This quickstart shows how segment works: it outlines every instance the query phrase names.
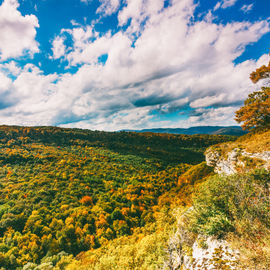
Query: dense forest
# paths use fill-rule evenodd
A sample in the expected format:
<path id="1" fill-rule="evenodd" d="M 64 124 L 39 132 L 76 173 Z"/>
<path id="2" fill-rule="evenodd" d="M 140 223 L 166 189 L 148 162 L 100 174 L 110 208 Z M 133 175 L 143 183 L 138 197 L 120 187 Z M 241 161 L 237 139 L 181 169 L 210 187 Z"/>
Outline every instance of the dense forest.
<path id="1" fill-rule="evenodd" d="M 44 268 L 35 269 L 49 269 L 64 258 L 73 258 L 83 255 L 84 251 L 97 249 L 109 245 L 109 241 L 125 236 L 132 236 L 138 229 L 145 230 L 157 222 L 158 213 L 169 209 L 169 205 L 174 201 L 187 206 L 190 202 L 190 196 L 196 181 L 200 181 L 212 172 L 211 168 L 205 165 L 203 153 L 209 145 L 235 140 L 235 137 L 216 135 L 175 135 L 146 133 L 118 132 L 112 133 L 74 129 L 65 129 L 53 127 L 18 127 L 0 126 L 0 133 L 0 187 L 0 266 L 4 269 L 31 269 L 45 262 Z"/>

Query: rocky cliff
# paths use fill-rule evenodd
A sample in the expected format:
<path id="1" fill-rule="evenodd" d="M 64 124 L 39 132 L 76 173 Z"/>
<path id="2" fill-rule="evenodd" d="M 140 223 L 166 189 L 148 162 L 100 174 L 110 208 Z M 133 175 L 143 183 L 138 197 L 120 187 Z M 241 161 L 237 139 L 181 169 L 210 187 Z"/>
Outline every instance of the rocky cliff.
<path id="1" fill-rule="evenodd" d="M 268 268 L 255 268 L 251 266 L 240 266 L 243 258 L 243 254 L 239 255 L 243 250 L 239 248 L 241 244 L 236 244 L 234 250 L 229 239 L 225 238 L 221 239 L 219 237 L 211 235 L 193 234 L 187 228 L 193 221 L 192 213 L 198 211 L 196 204 L 177 215 L 178 226 L 175 233 L 169 240 L 167 252 L 167 260 L 162 269 L 182 270 L 198 270 L 205 269 L 209 270 L 220 269 L 228 269 L 232 270 L 245 269 L 270 269 Z M 207 165 L 213 167 L 216 173 L 228 175 L 235 174 L 239 174 L 239 178 L 243 173 L 258 169 L 263 169 L 270 170 L 270 131 L 258 134 L 252 134 L 239 139 L 237 141 L 213 146 L 208 149 L 205 153 Z M 219 226 L 223 224 L 218 218 L 219 216 L 210 214 L 209 217 L 212 221 L 207 224 Z M 238 185 L 244 182 L 239 181 L 234 192 L 237 199 Z M 263 196 L 259 195 L 256 199 L 258 204 Z M 241 199 L 243 195 L 249 198 L 248 194 L 241 193 Z M 242 229 L 237 227 L 237 231 L 243 233 Z M 264 228 L 260 223 L 257 223 L 261 229 Z M 240 217 L 236 222 L 243 222 Z M 235 205 L 239 213 L 241 213 L 238 208 L 238 204 Z M 254 235 L 255 229 L 251 227 Z M 256 197 L 256 192 L 251 195 Z M 247 239 L 243 238 L 246 243 L 248 243 Z M 253 239 L 250 243 L 254 244 Z M 261 230 L 259 236 L 261 238 Z M 231 187 L 234 188 L 233 184 Z"/>
<path id="2" fill-rule="evenodd" d="M 251 153 L 248 152 L 244 149 L 235 148 L 230 151 L 224 155 L 219 149 L 215 149 L 209 148 L 205 154 L 207 165 L 215 168 L 215 172 L 219 174 L 224 174 L 228 175 L 236 173 L 241 172 L 247 171 L 254 168 L 264 168 L 268 170 L 270 167 L 270 151 L 267 151 Z"/>
<path id="3" fill-rule="evenodd" d="M 223 144 L 216 146 L 211 147 L 205 152 L 205 156 L 207 165 L 215 168 L 215 172 L 219 174 L 224 174 L 228 175 L 240 172 L 245 172 L 255 168 L 264 168 L 269 171 L 270 165 L 270 131 L 264 133 L 253 135 L 255 136 L 250 135 L 243 139 L 242 138 L 233 143 L 228 144 Z"/>
<path id="4" fill-rule="evenodd" d="M 193 211 L 193 207 L 190 207 L 181 215 L 177 218 L 178 222 L 177 230 L 169 240 L 168 247 L 166 251 L 167 255 L 167 259 L 164 264 L 159 270 L 165 270 L 169 269 L 174 270 L 200 270 L 204 269 L 211 270 L 223 269 L 238 270 L 237 265 L 240 255 L 238 250 L 232 249 L 227 241 L 219 239 L 215 237 L 200 235 L 195 236 L 186 229 L 186 219 L 188 219 L 189 213 Z"/>

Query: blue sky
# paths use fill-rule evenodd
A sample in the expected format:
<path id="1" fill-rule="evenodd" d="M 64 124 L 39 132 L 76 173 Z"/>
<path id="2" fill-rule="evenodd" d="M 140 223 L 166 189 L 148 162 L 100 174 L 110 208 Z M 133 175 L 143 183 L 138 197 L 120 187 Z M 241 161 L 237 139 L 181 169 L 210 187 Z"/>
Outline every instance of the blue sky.
<path id="1" fill-rule="evenodd" d="M 135 129 L 157 127 L 186 127 L 198 125 L 235 125 L 234 113 L 243 103 L 248 94 L 259 86 L 253 85 L 249 80 L 249 73 L 261 65 L 269 62 L 270 32 L 270 0 L 222 0 L 218 1 L 208 0 L 45 0 L 0 0 L 0 124 L 21 125 L 51 125 L 106 130 Z"/>

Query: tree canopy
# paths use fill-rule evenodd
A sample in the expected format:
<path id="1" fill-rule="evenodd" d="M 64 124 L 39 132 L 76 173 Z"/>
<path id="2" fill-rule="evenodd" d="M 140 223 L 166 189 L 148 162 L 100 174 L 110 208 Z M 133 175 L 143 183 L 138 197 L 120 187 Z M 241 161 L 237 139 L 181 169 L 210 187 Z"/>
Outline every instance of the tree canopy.
<path id="1" fill-rule="evenodd" d="M 270 122 L 270 87 L 262 87 L 261 91 L 256 91 L 250 94 L 244 103 L 244 106 L 239 109 L 236 113 L 236 121 L 240 123 L 241 122 L 243 122 L 242 127 L 243 129 L 248 130 L 263 128 L 269 128 Z"/>
<path id="2" fill-rule="evenodd" d="M 75 129 L 66 129 L 54 127 L 32 127 L 0 126 L 0 269 L 34 269 L 34 265 L 41 265 L 39 269 L 51 269 L 63 260 L 70 261 L 70 257 L 81 256 L 87 251 L 101 248 L 105 251 L 111 241 L 122 241 L 117 238 L 128 239 L 130 246 L 126 246 L 126 250 L 134 250 L 133 242 L 144 236 L 154 238 L 153 234 L 160 219 L 160 215 L 164 210 L 165 220 L 160 226 L 164 228 L 168 221 L 167 208 L 176 201 L 180 206 L 190 204 L 192 191 L 199 180 L 212 172 L 205 164 L 203 154 L 208 146 L 236 139 L 235 137 L 218 135 L 184 135 L 120 132 L 105 132 Z M 160 232 L 159 239 L 165 242 L 165 235 Z M 194 167 L 198 168 L 198 173 L 191 169 Z M 67 269 L 63 267 L 54 269 Z M 101 269 L 114 269 L 109 267 Z M 134 259 L 130 254 L 129 259 Z M 162 254 L 157 252 L 155 256 Z"/>
<path id="3" fill-rule="evenodd" d="M 259 80 L 267 78 L 270 76 L 270 61 L 268 65 L 269 66 L 266 66 L 264 65 L 259 68 L 255 71 L 250 74 L 250 78 L 253 83 L 257 83 Z"/>
<path id="4" fill-rule="evenodd" d="M 269 128 L 270 124 L 270 87 L 262 87 L 260 91 L 256 91 L 250 94 L 246 100 L 245 99 L 244 105 L 240 109 L 236 111 L 236 115 L 235 120 L 239 123 L 243 122 L 242 127 L 243 129 L 248 130 Z M 253 83 L 257 83 L 260 80 L 265 79 L 270 77 L 270 61 L 268 66 L 263 65 L 255 71 L 250 74 L 250 78 Z"/>

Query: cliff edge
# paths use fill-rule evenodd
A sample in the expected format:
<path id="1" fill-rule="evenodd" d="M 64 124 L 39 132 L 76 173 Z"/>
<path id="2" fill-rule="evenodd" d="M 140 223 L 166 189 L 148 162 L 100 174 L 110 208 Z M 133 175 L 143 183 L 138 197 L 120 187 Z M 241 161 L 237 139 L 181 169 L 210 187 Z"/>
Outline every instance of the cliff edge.
<path id="1" fill-rule="evenodd" d="M 264 168 L 269 171 L 270 167 L 270 130 L 262 133 L 256 134 L 249 134 L 239 138 L 238 140 L 232 143 L 225 143 L 218 145 L 213 146 L 207 149 L 205 153 L 206 162 L 208 166 L 214 167 L 215 172 L 219 174 L 225 174 L 227 175 L 249 171 L 253 169 L 260 169 Z"/>

